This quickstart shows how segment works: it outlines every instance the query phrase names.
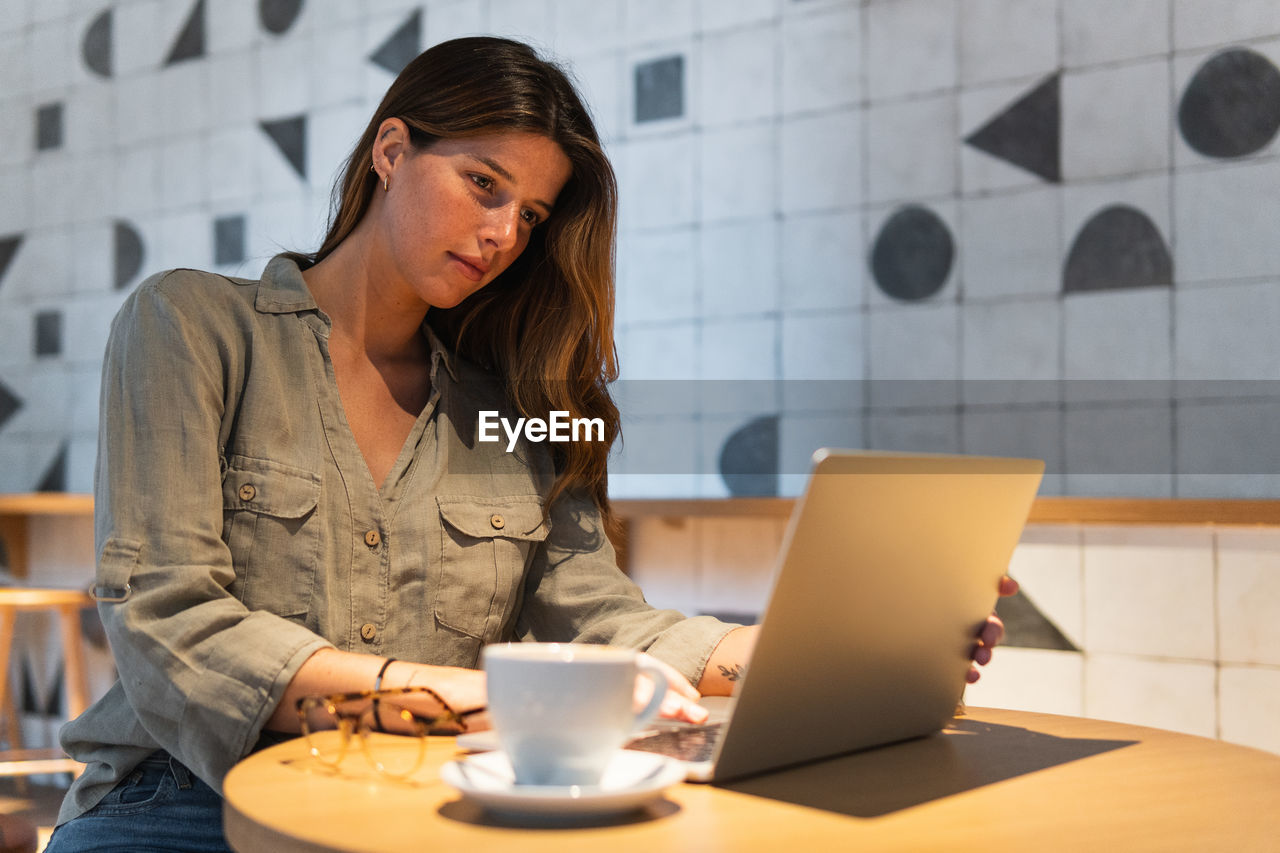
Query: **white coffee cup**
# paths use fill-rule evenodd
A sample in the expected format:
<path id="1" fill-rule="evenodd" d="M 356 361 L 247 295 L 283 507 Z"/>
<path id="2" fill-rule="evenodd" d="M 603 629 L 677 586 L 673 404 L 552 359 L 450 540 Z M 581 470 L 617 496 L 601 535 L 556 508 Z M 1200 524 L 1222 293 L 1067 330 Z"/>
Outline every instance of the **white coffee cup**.
<path id="1" fill-rule="evenodd" d="M 483 652 L 490 714 L 499 743 L 512 765 L 517 785 L 597 786 L 608 764 L 628 738 L 656 714 L 669 684 L 659 668 L 639 660 L 636 650 L 583 644 L 537 643 L 511 643 L 486 646 Z M 633 708 L 637 674 L 643 672 L 656 684 L 653 697 L 638 714 Z"/>

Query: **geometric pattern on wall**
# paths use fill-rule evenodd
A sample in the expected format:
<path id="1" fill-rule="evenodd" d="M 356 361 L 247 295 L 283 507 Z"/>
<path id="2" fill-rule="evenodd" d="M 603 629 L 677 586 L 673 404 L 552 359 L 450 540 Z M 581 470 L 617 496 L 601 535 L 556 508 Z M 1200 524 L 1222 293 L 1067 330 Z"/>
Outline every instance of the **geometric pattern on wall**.
<path id="1" fill-rule="evenodd" d="M 921 205 L 907 205 L 894 213 L 884 224 L 874 242 L 871 255 L 871 267 L 876 283 L 885 294 L 897 300 L 910 302 L 926 299 L 941 290 L 950 273 L 956 248 L 949 228 L 935 212 Z"/>
<path id="2" fill-rule="evenodd" d="M 17 252 L 23 240 L 23 235 L 18 234 L 0 237 L 0 285 L 3 284 L 4 278 L 9 266 Z"/>
<path id="3" fill-rule="evenodd" d="M 996 612 L 1005 625 L 1004 645 L 1028 648 L 1071 651 L 1081 650 L 1020 590 L 1015 595 L 1000 598 L 996 606 Z"/>
<path id="4" fill-rule="evenodd" d="M 760 496 L 776 496 L 778 491 L 779 447 L 779 417 L 774 414 L 755 418 L 738 428 L 725 441 L 719 454 L 718 470 L 731 495 L 735 497 Z"/>
<path id="5" fill-rule="evenodd" d="M 201 58 L 206 54 L 205 19 L 205 0 L 197 0 L 177 38 L 173 44 L 164 62 L 165 67 L 184 61 Z"/>
<path id="6" fill-rule="evenodd" d="M 22 408 L 22 401 L 9 390 L 1 380 L 0 382 L 0 429 L 3 429 L 6 422 Z"/>
<path id="7" fill-rule="evenodd" d="M 681 117 L 684 112 L 684 55 L 674 55 L 637 64 L 634 70 L 634 86 L 635 122 L 639 123 Z"/>
<path id="8" fill-rule="evenodd" d="M 382 42 L 369 57 L 370 61 L 395 76 L 422 50 L 422 15 L 421 10 L 415 10 L 403 23 Z"/>
<path id="9" fill-rule="evenodd" d="M 69 441 L 63 441 L 55 457 L 50 463 L 33 490 L 40 492 L 65 492 L 67 488 L 67 464 L 69 452 Z"/>
<path id="10" fill-rule="evenodd" d="M 1062 289 L 1064 293 L 1087 291 L 1116 290 L 1157 286 L 1171 286 L 1173 282 L 1173 262 L 1169 251 L 1157 228 L 1142 211 L 1123 205 L 1114 205 L 1099 211 L 1084 224 L 1073 241 L 1064 268 Z"/>
<path id="11" fill-rule="evenodd" d="M 302 0 L 258 0 L 259 19 L 264 29 L 276 35 L 282 35 L 293 25 L 302 9 L 303 4 Z"/>
<path id="12" fill-rule="evenodd" d="M 111 78 L 113 71 L 113 48 L 112 44 L 113 24 L 113 8 L 108 8 L 97 15 L 86 29 L 81 44 L 81 56 L 86 68 L 103 77 Z"/>
<path id="13" fill-rule="evenodd" d="M 306 138 L 307 116 L 302 115 L 292 117 L 259 122 L 260 126 L 299 176 L 304 180 L 306 179 Z"/>
<path id="14" fill-rule="evenodd" d="M 1060 75 L 1055 72 L 963 140 L 966 144 L 1054 183 L 1061 182 L 1060 148 L 1061 131 Z"/>
<path id="15" fill-rule="evenodd" d="M 1280 128 L 1280 71 L 1262 54 L 1243 48 L 1233 48 L 1217 53 L 1200 66 L 1185 88 L 1178 110 L 1178 125 L 1183 138 L 1191 148 L 1204 155 L 1219 158 L 1241 157 L 1259 151 L 1270 143 Z"/>
<path id="16" fill-rule="evenodd" d="M 118 290 L 125 288 L 141 271 L 144 260 L 144 248 L 142 238 L 134 226 L 123 220 L 117 220 L 113 227 L 114 265 L 114 287 Z"/>

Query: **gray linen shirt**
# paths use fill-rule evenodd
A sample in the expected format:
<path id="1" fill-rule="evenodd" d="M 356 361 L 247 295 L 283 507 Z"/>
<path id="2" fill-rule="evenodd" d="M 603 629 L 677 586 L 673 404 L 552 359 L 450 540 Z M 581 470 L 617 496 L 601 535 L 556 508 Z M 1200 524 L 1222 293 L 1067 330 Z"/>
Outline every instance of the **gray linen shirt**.
<path id="1" fill-rule="evenodd" d="M 60 824 L 90 808 L 152 751 L 163 747 L 216 789 L 233 764 L 254 749 L 293 675 L 309 656 L 325 646 L 431 664 L 476 667 L 483 644 L 513 640 L 609 643 L 649 650 L 696 683 L 712 650 L 731 625 L 652 608 L 618 568 L 595 503 L 577 496 L 558 500 L 545 520 L 542 506 L 554 475 L 544 445 L 477 442 L 477 412 L 490 409 L 514 418 L 499 381 L 449 352 L 431 334 L 431 394 L 385 484 L 375 484 L 345 420 L 328 351 L 330 321 L 317 307 L 295 263 L 282 255 L 269 263 L 260 282 L 179 269 L 148 278 L 129 298 L 114 321 L 104 364 L 96 497 L 97 585 L 108 590 L 131 588 L 125 602 L 98 604 L 120 675 L 105 697 L 61 730 L 63 748 L 87 765 L 62 805 Z"/>

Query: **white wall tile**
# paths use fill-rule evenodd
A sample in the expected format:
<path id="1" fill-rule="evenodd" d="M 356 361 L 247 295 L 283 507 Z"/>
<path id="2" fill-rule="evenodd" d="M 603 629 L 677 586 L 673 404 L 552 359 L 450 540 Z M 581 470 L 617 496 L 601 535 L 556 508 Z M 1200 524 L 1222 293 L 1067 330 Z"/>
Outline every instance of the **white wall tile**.
<path id="1" fill-rule="evenodd" d="M 1213 661 L 1216 655 L 1215 616 L 1213 611 L 1214 575 L 1212 532 L 1206 529 L 1170 527 L 1096 527 L 1084 528 L 1085 636 L 1088 651 Z"/>
<path id="2" fill-rule="evenodd" d="M 779 330 L 777 321 L 770 319 L 739 319 L 718 321 L 707 320 L 700 325 L 700 378 L 704 380 L 766 380 L 776 378 Z"/>
<path id="3" fill-rule="evenodd" d="M 957 99 L 953 94 L 941 95 L 874 105 L 867 112 L 867 175 L 868 201 L 917 200 L 930 197 L 951 195 L 959 188 L 956 151 Z"/>
<path id="4" fill-rule="evenodd" d="M 71 232 L 71 239 L 74 250 L 73 273 L 73 290 L 83 298 L 92 298 L 111 291 L 114 285 L 114 266 L 112 262 L 114 250 L 113 229 L 112 222 L 103 220 L 94 222 L 88 222 L 74 227 Z"/>
<path id="5" fill-rule="evenodd" d="M 208 161 L 207 148 L 207 138 L 203 134 L 175 138 L 160 145 L 160 198 L 164 209 L 187 209 L 206 204 L 210 198 L 206 171 L 202 165 Z"/>
<path id="6" fill-rule="evenodd" d="M 159 217 L 145 239 L 144 272 L 176 268 L 189 268 L 204 269 L 210 266 L 213 258 L 212 241 L 212 228 L 208 216 L 202 211 L 176 212 Z"/>
<path id="7" fill-rule="evenodd" d="M 1174 247 L 1178 282 L 1219 281 L 1240 277 L 1280 275 L 1280 242 L 1273 239 L 1273 223 L 1280 221 L 1280 195 L 1269 190 L 1280 185 L 1280 159 L 1251 160 L 1207 170 L 1183 170 L 1175 176 L 1174 202 L 1176 243 Z"/>
<path id="8" fill-rule="evenodd" d="M 697 315 L 699 254 L 695 231 L 690 226 L 667 230 L 638 232 L 628 238 L 626 255 L 620 255 L 618 266 L 620 284 L 619 305 L 619 320 L 627 323 L 694 319 Z"/>
<path id="9" fill-rule="evenodd" d="M 254 59 L 253 74 L 257 84 L 254 89 L 256 117 L 264 119 L 272 119 L 296 115 L 305 111 L 311 102 L 312 83 L 309 71 L 313 54 L 311 34 L 303 34 L 286 40 L 263 42 L 254 48 L 252 55 Z"/>
<path id="10" fill-rule="evenodd" d="M 1061 197 L 1057 189 L 1038 189 L 967 199 L 961 202 L 961 235 L 959 241 L 965 249 L 960 253 L 964 300 L 1019 296 L 1044 296 L 1057 294 L 1061 288 L 1060 265 L 1062 250 L 1059 226 Z"/>
<path id="11" fill-rule="evenodd" d="M 783 219 L 780 243 L 782 258 L 782 282 L 785 295 L 783 309 L 790 311 L 802 311 L 815 309 L 835 310 L 859 307 L 865 304 L 866 271 L 862 230 L 862 215 L 856 211 L 793 215 Z"/>
<path id="12" fill-rule="evenodd" d="M 38 99 L 40 92 L 61 89 L 71 83 L 71 72 L 78 57 L 78 44 L 73 49 L 73 39 L 68 21 L 64 19 L 40 24 L 33 27 L 27 32 L 27 44 L 26 57 L 31 66 L 28 79 Z"/>
<path id="13" fill-rule="evenodd" d="M 850 381 L 861 380 L 865 370 L 863 354 L 863 313 L 856 311 L 830 311 L 817 315 L 784 315 L 782 322 L 782 377 L 786 380 L 829 380 Z"/>
<path id="14" fill-rule="evenodd" d="M 776 209 L 778 148 L 777 126 L 771 122 L 709 131 L 698 134 L 700 155 L 700 208 L 703 221 L 756 217 L 770 214 Z"/>
<path id="15" fill-rule="evenodd" d="M 695 217 L 695 202 L 694 198 L 696 153 L 695 140 L 691 133 L 670 137 L 631 140 L 625 147 L 625 169 L 622 180 L 620 207 L 621 224 L 625 229 L 670 227 L 693 222 Z"/>
<path id="16" fill-rule="evenodd" d="M 424 46 L 431 45 L 459 37 L 484 33 L 487 29 L 483 20 L 483 5 L 470 0 L 435 0 L 428 4 L 426 14 L 423 19 L 425 33 Z"/>
<path id="17" fill-rule="evenodd" d="M 308 17 L 309 3 L 302 3 L 299 19 L 290 30 L 282 36 L 275 35 L 261 28 L 259 13 L 260 4 L 206 2 L 205 10 L 206 20 L 205 32 L 206 46 L 210 56 L 217 56 L 221 54 L 242 53 L 259 40 L 270 41 L 296 36 L 305 27 L 304 20 Z"/>
<path id="18" fill-rule="evenodd" d="M 1065 73 L 1062 79 L 1062 173 L 1065 180 L 1090 179 L 1163 169 L 1169 166 L 1169 140 L 1172 119 L 1168 93 L 1168 65 L 1163 59 L 1122 66 Z"/>
<path id="19" fill-rule="evenodd" d="M 105 152 L 113 147 L 116 136 L 114 121 L 116 116 L 115 93 L 111 87 L 79 86 L 70 91 L 65 101 L 63 118 L 65 149 L 70 152 Z"/>
<path id="20" fill-rule="evenodd" d="M 554 41 L 554 29 L 553 10 L 557 4 L 551 0 L 488 0 L 488 30 L 494 34 L 517 39 L 533 45 L 538 50 L 550 49 Z"/>
<path id="21" fill-rule="evenodd" d="M 795 16 L 785 19 L 782 29 L 782 109 L 787 114 L 849 106 L 862 101 L 861 65 L 862 55 L 860 16 L 862 10 L 855 6 L 845 6 L 809 16 Z"/>
<path id="22" fill-rule="evenodd" d="M 635 380 L 696 379 L 698 375 L 698 360 L 696 328 L 693 322 L 683 323 L 669 323 L 659 327 L 634 328 L 628 331 L 625 351 L 620 354 L 624 380 Z"/>
<path id="23" fill-rule="evenodd" d="M 1275 424 L 1280 421 L 1280 403 L 1266 400 L 1241 400 L 1218 402 L 1181 401 L 1177 406 L 1175 426 L 1177 435 L 1176 464 L 1178 497 L 1264 498 L 1280 494 L 1280 445 L 1275 440 Z"/>
<path id="24" fill-rule="evenodd" d="M 15 369 L 24 369 L 32 357 L 34 332 L 30 311 L 7 304 L 0 312 L 0 371 L 0 382 L 11 367 Z"/>
<path id="25" fill-rule="evenodd" d="M 919 452 L 960 453 L 960 424 L 958 411 L 951 409 L 947 410 L 911 412 L 872 412 L 868 417 L 867 445 L 869 449 Z"/>
<path id="26" fill-rule="evenodd" d="M 122 3 L 113 8 L 112 31 L 113 48 L 112 53 L 113 79 L 120 81 L 140 73 L 154 72 L 162 66 L 188 17 L 194 4 L 187 2 L 172 2 L 168 0 L 137 0 L 129 3 Z"/>
<path id="27" fill-rule="evenodd" d="M 1039 459 L 1045 462 L 1045 473 L 1040 486 L 1040 494 L 1057 494 L 1061 492 L 1062 450 L 1062 427 L 1060 410 L 1055 406 L 1001 408 L 984 406 L 964 409 L 961 415 L 961 449 L 964 453 L 989 456 L 1004 456 Z"/>
<path id="28" fill-rule="evenodd" d="M 1220 737 L 1224 740 L 1280 754 L 1280 732 L 1275 723 L 1280 717 L 1280 668 L 1222 666 L 1219 675 L 1219 699 Z"/>
<path id="29" fill-rule="evenodd" d="M 0 166 L 5 168 L 28 163 L 34 155 L 34 148 L 36 135 L 34 105 L 30 97 L 25 95 L 17 97 L 6 96 L 0 99 Z M 0 37 L 0 56 L 5 49 L 4 39 Z M 5 194 L 6 199 L 13 198 L 9 194 Z"/>
<path id="30" fill-rule="evenodd" d="M 953 88 L 958 82 L 957 32 L 959 8 L 955 0 L 900 0 L 896 2 L 871 4 L 866 8 L 867 44 L 867 96 L 875 100 Z"/>
<path id="31" fill-rule="evenodd" d="M 62 296 L 73 292 L 74 272 L 73 260 L 72 229 L 66 226 L 33 229 L 24 234 L 23 242 L 11 261 L 5 276 L 3 293 L 6 299 L 24 297 L 23 301 L 46 298 L 52 295 Z"/>
<path id="32" fill-rule="evenodd" d="M 598 133 L 606 146 L 622 137 L 630 119 L 627 113 L 631 108 L 631 97 L 628 90 L 632 83 L 630 66 L 626 66 L 620 53 L 613 52 L 593 55 L 574 62 L 571 67 L 580 96 L 590 112 Z"/>
<path id="33" fill-rule="evenodd" d="M 100 151 L 87 153 L 64 160 L 65 188 L 57 190 L 70 196 L 66 221 L 77 224 L 104 220 L 115 213 L 114 182 L 108 177 L 114 169 L 115 159 L 110 153 Z"/>
<path id="34" fill-rule="evenodd" d="M 773 217 L 707 225 L 701 230 L 699 272 L 702 316 L 710 318 L 729 316 L 758 315 L 778 311 L 780 295 L 777 246 L 778 222 Z"/>
<path id="35" fill-rule="evenodd" d="M 311 185 L 326 193 L 339 177 L 347 159 L 358 141 L 371 117 L 372 111 L 363 105 L 350 105 L 317 109 L 307 116 L 306 172 Z"/>
<path id="36" fill-rule="evenodd" d="M 786 407 L 779 421 L 779 495 L 796 496 L 802 493 L 808 480 L 813 453 L 820 448 L 862 448 L 865 441 L 862 416 L 860 412 L 850 412 L 842 414 L 828 414 L 794 413 L 793 409 Z M 783 390 L 789 390 L 796 383 L 789 383 Z"/>
<path id="37" fill-rule="evenodd" d="M 782 130 L 781 203 L 784 212 L 790 213 L 852 206 L 862 201 L 861 134 L 863 114 L 859 109 L 830 113 L 815 117 L 794 118 L 784 122 Z"/>
<path id="38" fill-rule="evenodd" d="M 67 170 L 63 162 L 53 158 L 39 158 L 29 167 L 32 193 L 29 206 L 30 226 L 37 228 L 56 227 L 62 225 L 70 220 L 73 212 L 73 194 L 69 191 Z M 59 188 L 49 192 L 49 188 Z"/>
<path id="39" fill-rule="evenodd" d="M 1061 525 L 1029 525 L 1024 531 L 1011 559 L 1008 574 L 1019 582 L 1023 594 L 1077 646 L 1083 646 L 1083 564 L 1082 533 L 1080 527 Z"/>
<path id="40" fill-rule="evenodd" d="M 1280 375 L 1280 338 L 1275 334 L 1280 325 L 1280 286 L 1275 282 L 1257 283 L 1224 283 L 1209 287 L 1181 288 L 1174 294 L 1175 346 L 1175 378 L 1200 380 L 1273 379 Z"/>
<path id="41" fill-rule="evenodd" d="M 776 18 L 779 12 L 779 6 L 788 0 L 702 0 L 697 6 L 700 26 L 705 31 L 713 31 L 766 21 Z"/>
<path id="42" fill-rule="evenodd" d="M 593 51 L 603 51 L 619 46 L 626 36 L 623 30 L 623 0 L 558 0 L 555 4 L 556 40 L 557 49 L 568 55 L 586 55 Z"/>
<path id="43" fill-rule="evenodd" d="M 962 399 L 968 404 L 1002 405 L 1014 403 L 1038 403 L 1056 401 L 1062 391 L 1056 380 L 1060 374 L 1061 330 L 1061 303 L 1054 298 L 1003 303 L 965 304 L 961 310 L 961 355 Z"/>
<path id="44" fill-rule="evenodd" d="M 1085 404 L 1068 407 L 1064 414 L 1066 490 L 1069 494 L 1096 496 L 1126 496 L 1173 497 L 1173 447 L 1174 435 L 1172 406 L 1167 401 L 1135 404 Z"/>
<path id="45" fill-rule="evenodd" d="M 960 357 L 959 348 L 959 313 L 956 305 L 938 304 L 920 304 L 901 307 L 876 308 L 867 314 L 869 348 L 868 376 L 872 381 L 870 398 L 873 405 L 905 405 L 935 407 L 954 405 L 957 401 Z"/>
<path id="46" fill-rule="evenodd" d="M 155 73 L 142 73 L 133 76 L 117 78 L 113 84 L 115 91 L 115 113 L 114 122 L 117 144 L 126 150 L 143 143 L 153 141 L 165 132 L 164 115 L 160 112 L 161 98 L 160 76 Z"/>
<path id="47" fill-rule="evenodd" d="M 275 148 L 255 123 L 249 126 L 237 126 L 224 130 L 215 130 L 209 135 L 207 167 L 211 201 L 243 201 L 255 195 L 259 188 L 255 163 L 262 147 Z M 130 169 L 137 176 L 129 181 L 138 185 L 134 209 L 142 210 L 154 208 L 156 201 L 147 199 L 147 181 L 154 181 L 154 186 L 159 187 L 159 173 L 154 164 L 130 155 L 126 160 Z M 278 151 L 266 151 L 279 158 Z"/>
<path id="48" fill-rule="evenodd" d="M 9 96 L 19 92 L 28 93 L 31 87 L 31 71 L 28 58 L 30 48 L 25 31 L 0 34 L 0 80 L 4 81 L 7 90 L 5 94 Z"/>
<path id="49" fill-rule="evenodd" d="M 1069 381 L 1065 389 L 1069 400 L 1104 399 L 1167 398 L 1170 389 L 1167 384 L 1156 380 L 1168 380 L 1172 374 L 1170 327 L 1171 296 L 1167 288 L 1145 288 L 1134 290 L 1069 294 L 1064 300 L 1065 379 L 1070 380 L 1147 380 L 1129 382 Z"/>
<path id="50" fill-rule="evenodd" d="M 1085 689 L 1084 716 L 1171 730 L 1206 737 L 1214 737 L 1216 733 L 1215 668 L 1212 664 L 1147 660 L 1118 655 L 1089 654 L 1085 662 Z"/>
<path id="51" fill-rule="evenodd" d="M 1171 18 L 1171 0 L 1128 0 L 1122 4 L 1110 0 L 1072 0 L 1061 7 L 1062 25 L 1063 63 L 1070 68 L 1168 53 L 1170 38 L 1169 27 L 1162 24 Z"/>
<path id="52" fill-rule="evenodd" d="M 1217 531 L 1218 586 L 1217 593 L 1220 660 L 1235 663 L 1280 666 L 1280 621 L 1276 617 L 1280 612 L 1280 529 L 1233 529 L 1227 528 Z"/>
<path id="53" fill-rule="evenodd" d="M 1017 78 L 1044 76 L 1058 68 L 1059 61 L 1058 3 L 1054 0 L 965 0 L 961 6 L 959 63 L 961 85 L 968 86 Z"/>
<path id="54" fill-rule="evenodd" d="M 702 41 L 701 92 L 699 118 L 706 127 L 772 117 L 778 112 L 778 66 L 776 45 L 777 29 L 775 25 L 760 25 L 747 29 L 706 35 Z"/>
<path id="55" fill-rule="evenodd" d="M 1083 656 L 1076 652 L 1006 647 L 999 647 L 991 663 L 981 669 L 981 679 L 965 687 L 964 704 L 975 707 L 989 707 L 1078 716 L 1083 712 Z"/>
<path id="56" fill-rule="evenodd" d="M 1277 17 L 1274 4 L 1268 0 L 1174 0 L 1173 15 L 1174 49 L 1180 49 L 1215 46 L 1260 36 L 1280 34 L 1280 21 Z"/>
<path id="57" fill-rule="evenodd" d="M 310 56 L 306 68 L 310 81 L 309 102 L 295 104 L 294 109 L 302 109 L 310 105 L 323 106 L 334 105 L 359 106 L 368 119 L 377 104 L 364 101 L 364 76 L 356 71 L 357 64 L 367 64 L 366 56 L 372 52 L 366 44 L 366 34 L 363 28 L 352 27 L 316 31 L 308 37 Z"/>
<path id="58" fill-rule="evenodd" d="M 685 0 L 626 0 L 624 8 L 624 26 L 626 37 L 632 44 L 688 36 L 695 31 L 696 5 Z"/>

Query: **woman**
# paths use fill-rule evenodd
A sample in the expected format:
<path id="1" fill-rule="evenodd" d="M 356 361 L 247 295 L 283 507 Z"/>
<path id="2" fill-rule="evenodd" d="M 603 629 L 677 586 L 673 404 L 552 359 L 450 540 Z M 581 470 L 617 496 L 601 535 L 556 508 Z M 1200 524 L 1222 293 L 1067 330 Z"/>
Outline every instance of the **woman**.
<path id="1" fill-rule="evenodd" d="M 607 537 L 606 457 L 619 423 L 606 384 L 616 376 L 612 335 L 615 182 L 588 114 L 564 74 L 516 41 L 472 37 L 435 46 L 409 64 L 390 88 L 352 154 L 336 193 L 334 221 L 318 253 L 275 257 L 256 283 L 187 270 L 155 275 L 133 293 L 115 321 L 104 367 L 96 517 L 100 609 L 121 677 L 107 695 L 62 731 L 63 748 L 88 765 L 67 795 L 49 851 L 120 849 L 222 850 L 219 785 L 231 765 L 278 732 L 297 732 L 297 697 L 411 684 L 430 686 L 455 711 L 484 706 L 483 674 L 476 670 L 482 645 L 502 639 L 604 642 L 643 648 L 681 675 L 665 713 L 697 721 L 696 691 L 726 694 L 749 654 L 753 631 L 651 608 L 618 570 Z M 478 412 L 545 418 L 553 410 L 604 421 L 605 441 L 507 446 L 476 441 Z"/>

